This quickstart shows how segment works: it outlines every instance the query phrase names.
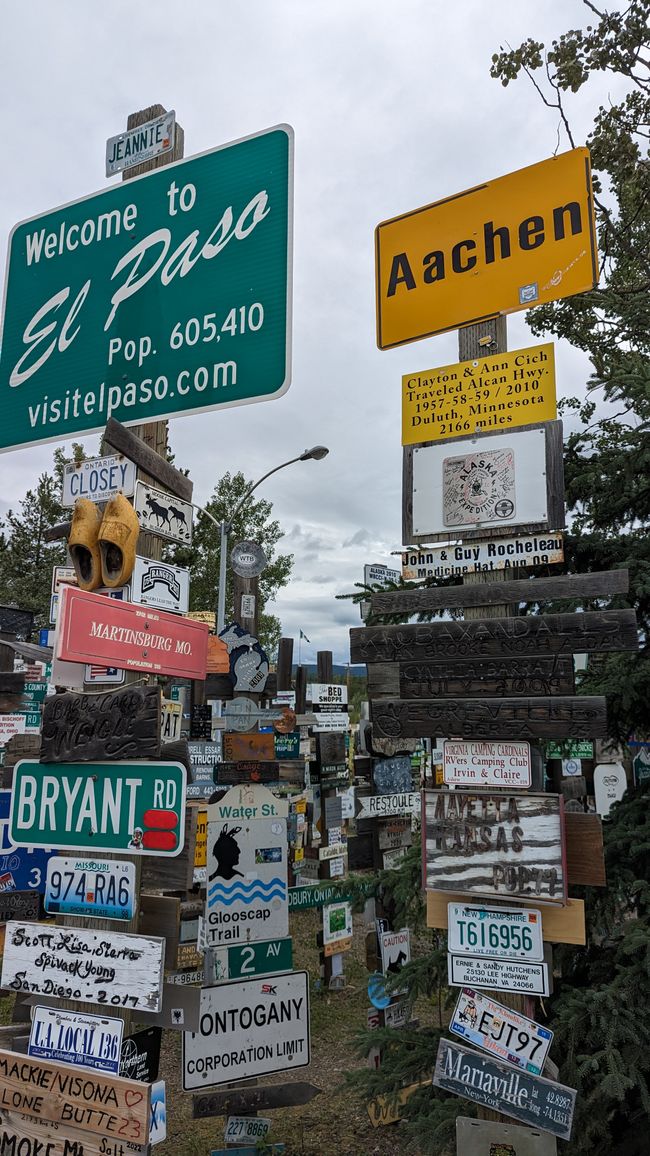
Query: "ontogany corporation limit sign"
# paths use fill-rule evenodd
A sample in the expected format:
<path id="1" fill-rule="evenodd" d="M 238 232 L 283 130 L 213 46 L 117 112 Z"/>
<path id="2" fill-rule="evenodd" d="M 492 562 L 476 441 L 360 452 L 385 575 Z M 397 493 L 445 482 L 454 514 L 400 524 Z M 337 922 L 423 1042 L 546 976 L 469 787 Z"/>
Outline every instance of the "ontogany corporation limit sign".
<path id="1" fill-rule="evenodd" d="M 110 415 L 127 424 L 281 396 L 289 385 L 290 279 L 293 131 L 285 124 L 163 168 L 16 225 L 10 237 L 0 367 L 0 403 L 3 415 L 0 450 L 102 429 Z"/>

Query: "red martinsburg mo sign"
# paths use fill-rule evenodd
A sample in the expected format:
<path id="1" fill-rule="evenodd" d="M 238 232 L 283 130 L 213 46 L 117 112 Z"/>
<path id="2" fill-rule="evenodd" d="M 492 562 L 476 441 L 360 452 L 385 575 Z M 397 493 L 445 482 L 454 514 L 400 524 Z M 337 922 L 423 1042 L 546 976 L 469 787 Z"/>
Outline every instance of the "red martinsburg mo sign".
<path id="1" fill-rule="evenodd" d="M 55 657 L 61 660 L 80 663 L 103 663 L 108 666 L 202 680 L 206 675 L 208 624 L 122 602 L 67 586 L 62 588 Z"/>

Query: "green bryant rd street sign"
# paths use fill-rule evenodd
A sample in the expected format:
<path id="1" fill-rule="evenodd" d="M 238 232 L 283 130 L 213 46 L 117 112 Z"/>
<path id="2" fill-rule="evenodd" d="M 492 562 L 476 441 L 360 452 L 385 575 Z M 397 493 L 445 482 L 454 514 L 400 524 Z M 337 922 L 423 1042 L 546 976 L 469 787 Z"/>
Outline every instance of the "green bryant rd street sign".
<path id="1" fill-rule="evenodd" d="M 16 225 L 10 235 L 0 360 L 0 451 L 102 430 L 110 415 L 127 425 L 278 397 L 287 390 L 290 379 L 291 266 L 293 173 L 293 129 L 283 124 L 123 183 Z"/>

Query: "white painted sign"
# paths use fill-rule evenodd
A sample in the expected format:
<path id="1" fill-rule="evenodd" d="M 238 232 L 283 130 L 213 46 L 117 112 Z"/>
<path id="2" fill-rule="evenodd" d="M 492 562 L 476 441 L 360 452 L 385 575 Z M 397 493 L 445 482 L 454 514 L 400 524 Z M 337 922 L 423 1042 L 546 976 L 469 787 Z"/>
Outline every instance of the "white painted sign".
<path id="1" fill-rule="evenodd" d="M 230 1116 L 227 1119 L 224 1134 L 224 1143 L 232 1145 L 242 1140 L 263 1140 L 270 1130 L 272 1122 L 270 1118 Z M 232 1156 L 237 1156 L 236 1151 Z"/>
<path id="2" fill-rule="evenodd" d="M 378 818 L 396 815 L 404 815 L 421 812 L 421 795 L 417 792 L 403 792 L 395 794 L 363 797 L 357 797 L 361 808 L 357 815 L 357 819 Z"/>
<path id="3" fill-rule="evenodd" d="M 120 1007 L 157 1013 L 162 1007 L 162 986 L 165 939 L 103 931 L 95 932 L 85 928 L 58 927 L 32 922 L 11 922 L 7 923 L 0 986 L 14 992 L 22 992 L 63 999 L 73 999 L 83 1003 L 102 1004 L 108 1009 Z"/>
<path id="4" fill-rule="evenodd" d="M 364 585 L 378 585 L 387 586 L 391 584 L 397 584 L 401 576 L 400 571 L 388 568 L 387 566 L 380 564 L 364 564 Z"/>
<path id="5" fill-rule="evenodd" d="M 121 492 L 127 497 L 133 495 L 136 476 L 136 464 L 120 455 L 113 455 L 84 461 L 77 466 L 72 462 L 64 464 L 62 496 L 62 506 L 72 508 L 78 498 L 85 498 L 97 503 L 106 502 Z"/>
<path id="6" fill-rule="evenodd" d="M 148 532 L 167 540 L 185 545 L 191 544 L 193 524 L 192 519 L 193 509 L 191 504 L 139 480 L 135 485 L 134 508 L 140 523 L 141 531 Z"/>
<path id="7" fill-rule="evenodd" d="M 319 861 L 336 859 L 346 854 L 348 850 L 347 842 L 339 841 L 319 848 Z"/>
<path id="8" fill-rule="evenodd" d="M 381 955 L 382 969 L 384 975 L 389 976 L 397 974 L 411 959 L 410 932 L 407 927 L 396 932 L 390 931 L 384 931 L 379 934 L 379 942 Z"/>
<path id="9" fill-rule="evenodd" d="M 173 150 L 175 143 L 176 120 L 174 110 L 171 110 L 139 126 L 108 138 L 106 145 L 106 176 L 110 177 L 126 169 L 150 160 L 157 156 Z"/>
<path id="10" fill-rule="evenodd" d="M 256 601 L 255 595 L 251 594 L 243 594 L 241 597 L 241 618 L 254 618 Z"/>
<path id="11" fill-rule="evenodd" d="M 582 775 L 582 760 L 579 758 L 568 758 L 562 760 L 562 773 L 563 777 L 576 777 Z"/>
<path id="12" fill-rule="evenodd" d="M 471 987 L 492 990 L 506 990 L 529 995 L 549 995 L 549 977 L 546 963 L 530 963 L 522 961 L 495 959 L 466 955 L 460 956 L 448 954 L 448 981 L 451 986 Z"/>
<path id="13" fill-rule="evenodd" d="M 627 788 L 627 781 L 624 767 L 619 763 L 598 765 L 594 770 L 594 789 L 597 814 L 604 818 L 608 817 L 612 806 L 622 798 Z"/>
<path id="14" fill-rule="evenodd" d="M 311 701 L 313 706 L 328 707 L 334 709 L 343 707 L 348 705 L 348 694 L 347 687 L 343 684 L 308 684 L 307 701 Z"/>
<path id="15" fill-rule="evenodd" d="M 310 1063 L 309 1012 L 309 977 L 307 972 L 299 971 L 251 980 L 239 981 L 201 989 L 200 1001 L 199 1032 L 183 1032 L 183 1087 L 187 1092 L 305 1066 Z"/>
<path id="16" fill-rule="evenodd" d="M 175 613 L 186 614 L 189 608 L 189 598 L 190 576 L 189 570 L 154 560 L 137 556 L 132 577 L 132 602 Z"/>
<path id="17" fill-rule="evenodd" d="M 321 711 L 314 716 L 317 721 L 312 729 L 314 733 L 347 732 L 350 728 L 349 714 L 344 710 L 338 711 Z"/>
<path id="18" fill-rule="evenodd" d="M 76 572 L 72 566 L 57 565 L 53 567 L 52 590 L 52 594 L 59 594 L 62 586 L 68 584 L 77 586 L 78 582 Z"/>
<path id="19" fill-rule="evenodd" d="M 14 713 L 15 714 L 0 714 L 0 747 L 4 746 L 15 734 L 25 734 L 26 724 L 26 715 Z"/>
<path id="20" fill-rule="evenodd" d="M 449 1031 L 515 1067 L 540 1076 L 553 1038 L 553 1032 L 471 988 L 463 988 L 450 1021 Z"/>
<path id="21" fill-rule="evenodd" d="M 349 939 L 353 933 L 352 907 L 349 902 L 343 901 L 323 906 L 323 944 L 328 945 Z"/>
<path id="22" fill-rule="evenodd" d="M 92 859 L 56 855 L 48 861 L 44 905 L 47 912 L 53 915 L 71 915 L 124 921 L 133 918 L 135 907 L 135 864 L 129 861 Z"/>
<path id="23" fill-rule="evenodd" d="M 181 736 L 181 730 L 183 715 L 183 703 L 163 699 L 161 705 L 161 738 L 164 743 L 178 740 Z"/>
<path id="24" fill-rule="evenodd" d="M 207 864 L 206 945 L 211 946 L 242 944 L 257 940 L 286 937 L 288 932 L 287 836 L 285 819 L 275 817 L 265 819 L 207 822 Z"/>
<path id="25" fill-rule="evenodd" d="M 278 798 L 266 787 L 262 784 L 251 783 L 238 785 L 231 788 L 220 801 L 206 806 L 208 822 L 227 821 L 235 821 L 272 818 L 287 818 L 289 810 L 288 800 Z"/>
<path id="26" fill-rule="evenodd" d="M 29 1055 L 43 1059 L 77 1065 L 119 1075 L 122 1039 L 124 1023 L 121 1019 L 104 1017 L 56 1008 L 34 1006 L 28 1050 Z"/>
<path id="27" fill-rule="evenodd" d="M 444 782 L 449 785 L 495 786 L 525 789 L 531 785 L 531 758 L 530 743 L 523 741 L 447 741 L 443 745 L 443 768 Z"/>
<path id="28" fill-rule="evenodd" d="M 489 958 L 496 957 L 540 963 L 544 957 L 542 926 L 542 914 L 539 909 L 502 907 L 497 908 L 448 903 L 448 949 L 453 954 L 469 954 Z"/>
<path id="29" fill-rule="evenodd" d="M 564 535 L 560 532 L 547 535 L 525 535 L 509 537 L 502 537 L 464 544 L 458 542 L 436 547 L 413 548 L 402 552 L 402 578 L 408 582 L 430 577 L 442 578 L 509 568 L 513 569 L 561 563 L 564 559 Z"/>

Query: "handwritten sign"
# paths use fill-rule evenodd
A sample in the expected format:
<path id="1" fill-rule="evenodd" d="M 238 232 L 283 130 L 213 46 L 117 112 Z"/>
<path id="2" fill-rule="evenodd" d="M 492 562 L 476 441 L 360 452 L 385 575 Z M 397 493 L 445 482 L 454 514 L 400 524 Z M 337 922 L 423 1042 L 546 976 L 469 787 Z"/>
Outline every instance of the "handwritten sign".
<path id="1" fill-rule="evenodd" d="M 32 922 L 9 922 L 7 926 L 2 971 L 1 986 L 11 991 L 106 1005 L 106 1009 L 120 1007 L 158 1013 L 162 1004 L 162 980 L 165 942 L 164 938 L 130 935 L 114 932 L 96 932 L 83 928 L 55 927 Z"/>
<path id="2" fill-rule="evenodd" d="M 43 708 L 41 747 L 41 761 L 60 763 L 114 759 L 156 759 L 160 757 L 161 735 L 160 715 L 161 709 L 161 693 L 158 687 L 134 686 L 98 694 L 83 694 L 72 692 L 55 695 L 45 700 Z"/>
<path id="3" fill-rule="evenodd" d="M 563 852 L 563 805 L 561 797 L 548 794 L 515 795 L 450 791 L 426 791 L 424 815 L 424 869 L 425 889 L 433 891 L 459 891 L 472 895 L 531 898 L 561 903 L 566 901 L 566 876 Z"/>

